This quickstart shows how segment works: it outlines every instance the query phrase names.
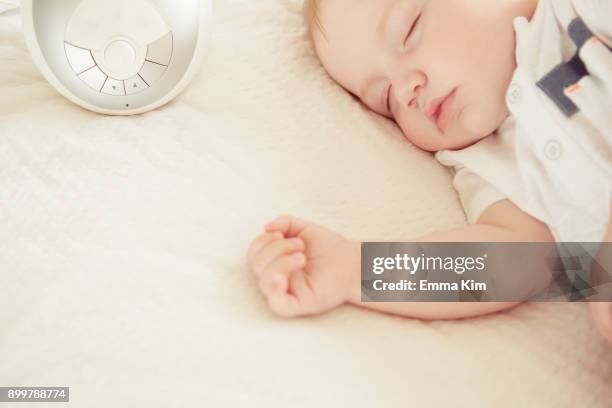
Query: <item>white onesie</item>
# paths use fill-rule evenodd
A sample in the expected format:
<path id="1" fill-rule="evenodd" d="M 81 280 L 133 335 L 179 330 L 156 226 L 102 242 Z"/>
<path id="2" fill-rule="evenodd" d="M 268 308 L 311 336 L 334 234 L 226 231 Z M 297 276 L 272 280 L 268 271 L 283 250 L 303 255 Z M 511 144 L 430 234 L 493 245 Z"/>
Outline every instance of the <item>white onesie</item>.
<path id="1" fill-rule="evenodd" d="M 601 242 L 608 224 L 612 194 L 612 48 L 612 0 L 540 0 L 535 14 L 530 23 L 523 17 L 516 18 L 514 24 L 517 37 L 516 59 L 517 67 L 507 93 L 507 103 L 511 115 L 496 133 L 465 149 L 439 152 L 436 157 L 441 163 L 455 170 L 454 182 L 470 222 L 474 223 L 486 209 L 497 201 L 509 199 L 525 212 L 547 224 L 558 242 Z"/>

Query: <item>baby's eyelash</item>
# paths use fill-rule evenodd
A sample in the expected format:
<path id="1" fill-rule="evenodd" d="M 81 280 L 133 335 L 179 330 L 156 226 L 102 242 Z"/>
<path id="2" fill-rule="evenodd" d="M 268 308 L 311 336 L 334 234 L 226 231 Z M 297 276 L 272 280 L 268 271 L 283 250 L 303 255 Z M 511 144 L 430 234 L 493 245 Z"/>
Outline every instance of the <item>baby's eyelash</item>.
<path id="1" fill-rule="evenodd" d="M 389 86 L 387 90 L 386 104 L 387 110 L 390 113 L 392 113 L 391 106 L 391 99 L 390 101 L 391 95 L 392 85 L 389 85 Z"/>
<path id="2" fill-rule="evenodd" d="M 403 44 L 405 48 L 406 44 L 410 38 L 410 37 L 415 30 L 416 27 L 422 15 L 422 13 L 418 15 L 410 29 L 405 38 Z"/>

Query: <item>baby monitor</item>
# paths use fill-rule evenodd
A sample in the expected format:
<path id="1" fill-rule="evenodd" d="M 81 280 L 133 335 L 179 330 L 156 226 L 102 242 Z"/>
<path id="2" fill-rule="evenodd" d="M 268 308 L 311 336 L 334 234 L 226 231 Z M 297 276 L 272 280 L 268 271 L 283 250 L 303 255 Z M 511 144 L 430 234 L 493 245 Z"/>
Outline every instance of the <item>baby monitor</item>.
<path id="1" fill-rule="evenodd" d="M 47 80 L 62 94 L 71 101 L 89 110 L 109 115 L 130 115 L 142 113 L 156 108 L 170 101 L 182 91 L 197 72 L 209 38 L 212 11 L 211 0 L 21 0 L 21 8 L 25 39 L 34 61 Z"/>

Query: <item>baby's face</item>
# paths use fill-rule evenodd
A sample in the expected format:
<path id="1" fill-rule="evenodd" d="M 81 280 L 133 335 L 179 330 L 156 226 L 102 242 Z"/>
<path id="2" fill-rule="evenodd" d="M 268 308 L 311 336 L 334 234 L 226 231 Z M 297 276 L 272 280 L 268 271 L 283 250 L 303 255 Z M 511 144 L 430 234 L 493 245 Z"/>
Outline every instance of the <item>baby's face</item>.
<path id="1" fill-rule="evenodd" d="M 325 68 L 333 78 L 375 112 L 395 120 L 409 140 L 423 149 L 431 151 L 464 148 L 489 135 L 497 129 L 508 114 L 505 102 L 505 94 L 515 68 L 515 37 L 512 19 L 521 15 L 531 18 L 538 0 L 319 0 L 318 17 L 321 29 L 313 24 L 313 35 L 317 52 Z"/>

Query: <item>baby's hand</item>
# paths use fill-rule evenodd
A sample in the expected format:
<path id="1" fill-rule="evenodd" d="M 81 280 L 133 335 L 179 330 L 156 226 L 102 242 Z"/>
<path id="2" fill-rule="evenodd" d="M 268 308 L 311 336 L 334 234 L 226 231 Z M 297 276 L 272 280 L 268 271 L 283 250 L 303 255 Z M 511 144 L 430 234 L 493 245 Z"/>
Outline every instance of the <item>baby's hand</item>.
<path id="1" fill-rule="evenodd" d="M 248 259 L 252 270 L 258 279 L 260 289 L 267 299 L 271 310 L 276 314 L 287 317 L 314 315 L 330 310 L 346 302 L 357 293 L 360 293 L 360 243 L 350 241 L 338 234 L 324 227 L 285 215 L 277 218 L 266 225 L 265 232 L 255 239 L 248 250 Z"/>

